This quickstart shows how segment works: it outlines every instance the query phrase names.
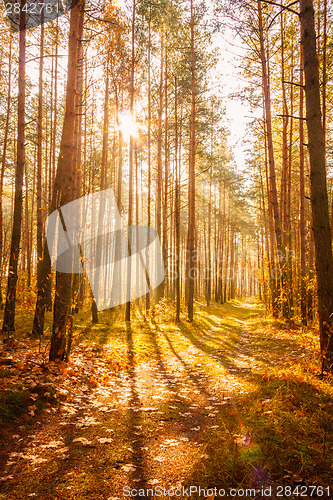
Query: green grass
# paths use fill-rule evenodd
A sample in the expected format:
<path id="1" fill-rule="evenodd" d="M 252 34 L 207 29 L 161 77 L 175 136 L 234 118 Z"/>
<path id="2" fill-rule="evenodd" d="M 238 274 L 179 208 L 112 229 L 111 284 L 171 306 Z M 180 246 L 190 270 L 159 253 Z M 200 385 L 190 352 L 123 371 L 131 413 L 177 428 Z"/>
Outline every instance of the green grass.
<path id="1" fill-rule="evenodd" d="M 30 396 L 27 392 L 23 391 L 10 392 L 0 391 L 0 421 L 5 422 L 10 422 L 20 417 L 28 412 L 28 406 L 32 404 L 32 399 L 31 401 Z"/>
<path id="2" fill-rule="evenodd" d="M 258 311 L 254 314 L 247 314 L 231 305 L 220 308 L 237 319 L 250 319 L 247 325 L 251 333 L 250 341 L 246 347 L 248 357 L 258 366 L 254 370 L 239 370 L 238 375 L 244 387 L 244 392 L 235 396 L 234 406 L 223 410 L 217 418 L 217 428 L 207 434 L 204 439 L 204 450 L 209 459 L 196 463 L 193 468 L 194 472 L 188 484 L 214 485 L 223 487 L 230 486 L 248 485 L 256 482 L 256 471 L 263 471 L 277 484 L 288 484 L 303 480 L 305 484 L 318 484 L 329 485 L 333 472 L 333 390 L 331 379 L 319 380 L 320 368 L 318 346 L 318 338 L 311 332 L 291 331 L 283 324 L 268 318 L 255 318 L 258 313 L 262 316 L 262 311 Z M 232 322 L 227 318 L 222 321 L 231 331 L 232 344 L 237 348 L 237 330 L 232 326 Z M 222 334 L 219 338 L 221 351 L 230 349 L 230 340 Z M 245 436 L 249 439 L 247 445 L 235 445 L 234 435 Z M 209 355 L 209 342 L 202 347 Z M 221 356 L 221 362 L 228 367 L 228 361 Z"/>
<path id="3" fill-rule="evenodd" d="M 34 412 L 40 412 L 51 404 L 53 405 L 58 404 L 58 399 L 55 394 L 55 390 L 44 385 L 42 386 L 37 385 L 32 390 L 0 390 L 0 423 L 7 423 L 19 420 L 23 416 L 29 416 L 30 407 L 34 406 Z M 32 392 L 34 396 L 32 399 Z"/>
<path id="4" fill-rule="evenodd" d="M 333 389 L 330 380 L 321 381 L 318 376 L 320 372 L 317 337 L 310 331 L 291 330 L 283 323 L 264 316 L 260 303 L 248 304 L 235 300 L 222 306 L 213 303 L 210 307 L 196 303 L 195 320 L 193 324 L 189 323 L 184 315 L 179 325 L 166 320 L 170 310 L 168 304 L 162 304 L 155 317 L 154 324 L 137 320 L 132 326 L 134 355 L 138 362 L 153 358 L 162 370 L 169 374 L 167 358 L 172 354 L 182 360 L 184 352 L 192 345 L 199 351 L 195 358 L 182 365 L 188 373 L 200 366 L 209 377 L 223 377 L 223 373 L 235 369 L 235 358 L 241 345 L 241 339 L 245 324 L 250 333 L 250 341 L 246 347 L 247 355 L 256 367 L 252 370 L 240 369 L 237 373 L 238 381 L 242 390 L 241 396 L 235 389 L 235 403 L 222 408 L 216 418 L 217 428 L 209 431 L 203 438 L 203 451 L 210 459 L 193 463 L 193 474 L 188 483 L 207 485 L 248 485 L 256 481 L 254 470 L 262 470 L 278 484 L 286 476 L 291 475 L 290 481 L 303 480 L 328 485 L 332 475 L 333 451 L 332 429 Z M 126 328 L 116 323 L 109 331 L 107 341 L 125 342 Z M 249 446 L 238 445 L 234 436 L 248 436 Z M 172 420 L 175 416 L 170 409 L 163 418 Z M 113 338 L 116 329 L 117 339 Z M 212 329 L 211 336 L 206 334 Z"/>

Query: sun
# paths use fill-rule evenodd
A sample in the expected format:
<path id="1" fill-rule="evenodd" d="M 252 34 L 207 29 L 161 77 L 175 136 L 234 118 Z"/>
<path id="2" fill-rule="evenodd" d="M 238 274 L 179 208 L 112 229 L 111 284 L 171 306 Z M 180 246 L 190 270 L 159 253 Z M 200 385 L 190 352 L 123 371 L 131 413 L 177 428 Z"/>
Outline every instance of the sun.
<path id="1" fill-rule="evenodd" d="M 137 134 L 137 124 L 133 116 L 132 117 L 129 111 L 123 111 L 119 113 L 119 129 L 121 130 L 124 140 L 128 142 L 129 141 L 131 136 L 136 138 Z"/>

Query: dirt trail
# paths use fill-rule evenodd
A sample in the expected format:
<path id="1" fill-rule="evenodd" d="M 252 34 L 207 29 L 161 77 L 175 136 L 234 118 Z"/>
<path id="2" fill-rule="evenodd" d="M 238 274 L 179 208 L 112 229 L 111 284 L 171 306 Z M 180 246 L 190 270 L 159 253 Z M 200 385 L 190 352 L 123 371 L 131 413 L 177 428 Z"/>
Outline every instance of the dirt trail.
<path id="1" fill-rule="evenodd" d="M 92 388 L 85 385 L 75 392 L 52 414 L 35 423 L 28 433 L 22 429 L 10 438 L 12 451 L 7 457 L 0 498 L 8 500 L 32 498 L 39 499 L 121 499 L 130 489 L 167 488 L 179 488 L 190 483 L 196 465 L 209 460 L 205 448 L 209 433 L 219 426 L 224 413 L 234 414 L 235 430 L 242 431 L 236 406 L 238 395 L 244 391 L 243 381 L 239 376 L 242 372 L 254 369 L 253 360 L 247 351 L 251 333 L 247 325 L 246 317 L 254 305 L 231 305 L 227 312 L 221 305 L 207 329 L 195 329 L 187 322 L 182 323 L 178 334 L 170 333 L 167 327 L 147 332 L 144 337 L 150 348 L 150 358 L 135 364 L 136 332 L 128 328 L 127 337 L 129 364 L 128 372 L 110 381 L 107 385 Z M 225 339 L 230 337 L 230 343 L 226 346 Z"/>

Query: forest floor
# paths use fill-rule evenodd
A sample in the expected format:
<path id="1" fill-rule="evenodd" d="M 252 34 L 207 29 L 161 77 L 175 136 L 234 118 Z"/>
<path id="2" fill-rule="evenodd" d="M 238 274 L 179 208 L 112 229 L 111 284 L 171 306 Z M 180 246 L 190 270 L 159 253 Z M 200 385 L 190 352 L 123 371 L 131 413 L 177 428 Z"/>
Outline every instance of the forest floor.
<path id="1" fill-rule="evenodd" d="M 27 336 L 28 323 L 24 313 L 19 316 L 16 341 L 3 343 L 0 353 L 0 469 L 0 499 L 12 500 L 21 499 L 112 500 L 136 497 L 152 498 L 152 494 L 141 491 L 154 489 L 154 496 L 169 498 L 221 498 L 225 489 L 225 498 L 333 498 L 333 485 L 329 483 L 333 475 L 333 379 L 328 377 L 321 379 L 318 358 L 318 341 L 313 331 L 290 327 L 266 316 L 262 305 L 253 299 L 220 305 L 213 303 L 209 308 L 197 302 L 194 324 L 189 323 L 184 316 L 179 324 L 174 323 L 170 306 L 163 302 L 148 320 L 138 313 L 129 328 L 114 312 L 100 313 L 100 324 L 90 327 L 85 313 L 78 314 L 71 360 L 59 366 L 45 361 L 46 339 L 42 351 Z"/>

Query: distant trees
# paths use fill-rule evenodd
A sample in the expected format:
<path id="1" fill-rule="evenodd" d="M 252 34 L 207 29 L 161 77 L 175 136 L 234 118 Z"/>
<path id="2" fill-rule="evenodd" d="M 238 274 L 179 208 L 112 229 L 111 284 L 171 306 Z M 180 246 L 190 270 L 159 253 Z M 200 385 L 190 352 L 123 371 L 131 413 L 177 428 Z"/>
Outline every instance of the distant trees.
<path id="1" fill-rule="evenodd" d="M 16 258 L 18 303 L 35 308 L 32 335 L 43 336 L 45 319 L 51 320 L 47 313 L 53 308 L 50 360 L 68 360 L 75 312 L 80 304 L 85 308 L 92 305 L 94 322 L 101 321 L 87 279 L 53 270 L 45 236 L 45 216 L 76 198 L 109 188 L 114 189 L 123 225 L 147 225 L 155 227 L 161 242 L 166 273 L 164 282 L 153 294 L 151 289 L 144 297 L 123 307 L 124 319 L 131 321 L 134 312 L 149 317 L 168 300 L 174 301 L 176 321 L 181 321 L 185 310 L 190 321 L 195 320 L 195 300 L 203 298 L 209 304 L 213 299 L 222 303 L 237 296 L 245 296 L 261 292 L 258 257 L 263 253 L 263 241 L 258 241 L 245 202 L 246 188 L 243 176 L 238 173 L 227 139 L 223 100 L 211 85 L 211 75 L 217 63 L 216 51 L 211 49 L 212 32 L 207 6 L 194 0 L 176 4 L 168 0 L 158 4 L 144 0 L 132 3 L 130 11 L 120 11 L 112 1 L 89 5 L 89 15 L 84 16 L 85 1 L 80 0 L 70 12 L 70 25 L 65 16 L 35 29 L 39 46 L 26 58 L 28 66 L 25 95 L 27 112 L 25 142 L 18 144 L 13 135 L 14 92 L 0 82 L 0 89 L 8 106 L 0 112 L 0 118 L 4 124 L 9 116 L 8 127 L 0 127 L 0 135 L 9 149 L 4 148 L 2 173 L 5 227 L 22 228 L 22 251 L 18 257 L 4 244 L 2 273 L 7 276 Z M 19 159 L 21 144 L 25 145 L 26 160 L 20 173 L 25 197 L 19 220 L 14 209 L 16 200 L 12 195 L 11 160 L 16 149 Z M 68 49 L 68 65 L 66 82 L 59 55 Z M 122 249 L 117 249 L 117 273 L 128 272 L 121 260 Z M 29 81 L 32 64 L 39 75 L 38 82 Z M 16 77 L 6 61 L 4 72 Z"/>
<path id="2" fill-rule="evenodd" d="M 329 196 L 325 172 L 330 172 L 330 166 L 325 151 L 325 141 L 331 141 L 327 126 L 327 115 L 330 111 L 327 106 L 327 26 L 330 21 L 326 2 L 317 2 L 319 9 L 315 12 L 312 0 L 299 1 L 299 27 L 296 23 L 298 12 L 294 5 L 280 4 L 257 0 L 247 4 L 243 19 L 248 29 L 241 34 L 251 43 L 251 55 L 246 64 L 246 75 L 257 83 L 256 72 L 260 67 L 263 87 L 264 123 L 256 123 L 254 135 L 259 154 L 252 154 L 249 166 L 256 174 L 252 185 L 261 192 L 258 208 L 258 232 L 259 244 L 262 248 L 259 266 L 263 268 L 263 286 L 270 292 L 265 301 L 270 303 L 274 316 L 284 316 L 291 324 L 299 315 L 303 325 L 312 324 L 315 298 L 317 294 L 323 370 L 330 370 L 332 366 L 332 316 L 333 311 L 332 290 L 332 258 L 330 218 L 328 202 Z M 315 23 L 322 36 L 316 45 Z M 260 92 L 251 94 L 261 100 Z M 301 46 L 297 41 L 301 30 Z M 314 254 L 316 265 L 316 273 L 314 273 Z"/>

